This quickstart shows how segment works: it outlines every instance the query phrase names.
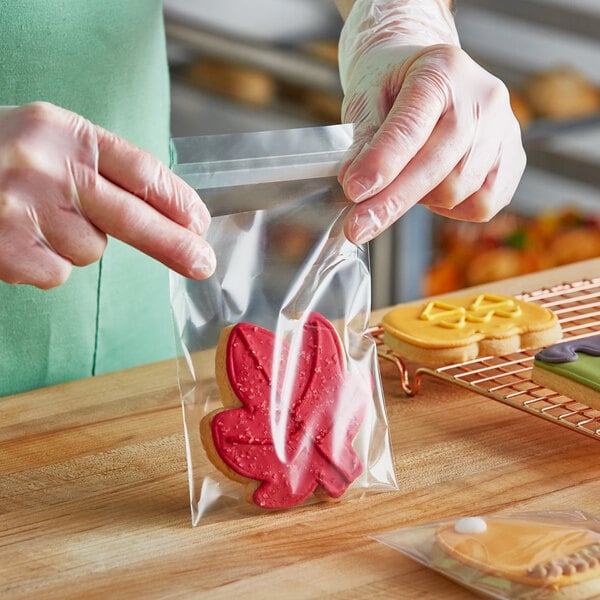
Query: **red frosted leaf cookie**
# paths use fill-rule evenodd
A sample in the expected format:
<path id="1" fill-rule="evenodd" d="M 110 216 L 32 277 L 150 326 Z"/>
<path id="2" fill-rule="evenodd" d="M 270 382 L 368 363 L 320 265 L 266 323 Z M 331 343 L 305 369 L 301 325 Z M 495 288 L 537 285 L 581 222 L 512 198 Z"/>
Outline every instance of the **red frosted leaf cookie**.
<path id="1" fill-rule="evenodd" d="M 201 436 L 209 458 L 229 478 L 249 484 L 251 502 L 265 508 L 289 508 L 302 502 L 317 490 L 333 498 L 340 497 L 363 470 L 362 463 L 351 445 L 359 430 L 372 397 L 370 383 L 346 371 L 344 352 L 337 333 L 329 321 L 317 313 L 311 313 L 289 343 L 278 339 L 273 332 L 249 323 L 240 323 L 224 330 L 219 341 L 216 358 L 216 375 L 224 407 L 206 416 L 201 422 Z"/>

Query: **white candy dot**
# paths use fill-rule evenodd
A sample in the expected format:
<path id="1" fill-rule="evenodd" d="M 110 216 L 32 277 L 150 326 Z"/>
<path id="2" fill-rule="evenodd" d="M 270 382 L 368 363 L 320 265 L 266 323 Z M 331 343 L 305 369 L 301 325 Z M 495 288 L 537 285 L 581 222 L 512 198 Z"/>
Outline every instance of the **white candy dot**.
<path id="1" fill-rule="evenodd" d="M 457 533 L 464 534 L 469 534 L 482 533 L 487 530 L 487 526 L 486 522 L 483 518 L 479 517 L 463 517 L 456 521 L 454 529 Z"/>

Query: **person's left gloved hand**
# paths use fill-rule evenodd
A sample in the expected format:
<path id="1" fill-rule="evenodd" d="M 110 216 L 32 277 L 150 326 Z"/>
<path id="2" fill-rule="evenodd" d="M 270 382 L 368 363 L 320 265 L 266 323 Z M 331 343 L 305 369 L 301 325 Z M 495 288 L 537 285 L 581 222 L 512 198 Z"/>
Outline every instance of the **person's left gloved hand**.
<path id="1" fill-rule="evenodd" d="M 210 214 L 196 192 L 151 154 L 73 112 L 47 102 L 34 102 L 18 107 L 0 107 L 0 282 L 33 285 L 41 289 L 50 289 L 66 282 L 74 266 L 82 267 L 99 260 L 105 251 L 108 235 L 115 237 L 156 259 L 185 276 L 200 279 L 208 278 L 215 269 L 216 260 L 214 252 L 203 236 L 210 223 Z"/>
<path id="2" fill-rule="evenodd" d="M 442 0 L 356 0 L 340 36 L 340 74 L 345 94 L 342 112 L 343 121 L 355 124 L 355 142 L 339 177 L 347 197 L 356 203 L 349 215 L 345 228 L 347 237 L 358 244 L 374 238 L 418 202 L 447 217 L 472 221 L 487 221 L 510 201 L 522 175 L 526 162 L 518 123 L 511 110 L 506 86 L 472 60 L 460 47 L 451 14 Z"/>

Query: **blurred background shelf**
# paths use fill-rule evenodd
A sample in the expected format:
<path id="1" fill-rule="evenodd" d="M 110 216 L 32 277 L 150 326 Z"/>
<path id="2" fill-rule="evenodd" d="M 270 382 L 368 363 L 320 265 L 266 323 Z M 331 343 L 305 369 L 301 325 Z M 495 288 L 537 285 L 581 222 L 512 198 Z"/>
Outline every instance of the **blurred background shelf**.
<path id="1" fill-rule="evenodd" d="M 572 33 L 579 37 L 589 37 L 592 41 L 597 42 L 600 29 L 600 13 L 596 0 L 571 0 L 567 5 L 561 0 L 458 0 L 457 4 L 462 12 L 464 8 L 488 11 L 494 16 L 503 15 L 537 27 L 548 27 L 563 33 Z"/>
<path id="2" fill-rule="evenodd" d="M 183 136 L 311 126 L 338 122 L 342 96 L 337 69 L 337 38 L 342 24 L 332 2 L 321 0 L 257 0 L 249 4 L 240 0 L 164 0 L 166 29 L 172 80 L 172 135 Z M 596 0 L 572 0 L 567 4 L 558 0 L 456 0 L 456 19 L 463 47 L 480 63 L 504 81 L 514 95 L 527 102 L 533 78 L 542 76 L 577 75 L 593 94 L 600 89 L 600 2 Z M 551 119 L 540 115 L 531 108 L 522 122 L 524 144 L 528 154 L 528 166 L 509 210 L 529 222 L 558 219 L 568 207 L 570 227 L 578 221 L 571 217 L 577 212 L 581 217 L 579 224 L 600 233 L 600 94 L 599 90 L 597 111 Z M 441 239 L 453 222 L 439 219 L 418 205 L 371 245 L 374 307 L 410 300 L 427 293 L 431 270 L 444 250 Z M 486 244 L 497 233 L 494 221 L 477 227 Z M 554 89 L 570 91 L 571 81 L 551 80 Z M 531 262 L 523 261 L 522 269 L 531 268 Z"/>
<path id="3" fill-rule="evenodd" d="M 239 38 L 185 23 L 172 17 L 167 19 L 165 24 L 167 37 L 172 45 L 176 43 L 197 56 L 209 57 L 240 66 L 244 66 L 263 71 L 275 79 L 339 94 L 341 90 L 337 67 L 309 55 L 303 48 L 290 45 L 272 45 L 246 38 Z"/>

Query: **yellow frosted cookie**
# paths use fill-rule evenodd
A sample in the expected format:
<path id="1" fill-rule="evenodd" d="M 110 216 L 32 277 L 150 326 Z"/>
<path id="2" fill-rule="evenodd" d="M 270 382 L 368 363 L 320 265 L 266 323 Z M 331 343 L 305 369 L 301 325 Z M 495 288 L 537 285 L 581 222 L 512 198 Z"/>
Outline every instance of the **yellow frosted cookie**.
<path id="1" fill-rule="evenodd" d="M 600 573 L 600 533 L 584 527 L 558 525 L 524 519 L 467 517 L 439 528 L 435 535 L 436 544 L 448 555 L 462 563 L 484 572 L 515 582 L 537 587 L 559 588 L 580 583 L 597 577 Z"/>
<path id="2" fill-rule="evenodd" d="M 394 351 L 404 358 L 432 365 L 444 365 L 464 362 L 482 356 L 497 356 L 511 353 L 526 348 L 539 348 L 560 341 L 562 333 L 557 317 L 552 311 L 534 303 L 522 301 L 511 296 L 484 293 L 476 295 L 438 299 L 425 303 L 399 306 L 385 314 L 382 320 L 384 342 Z"/>

